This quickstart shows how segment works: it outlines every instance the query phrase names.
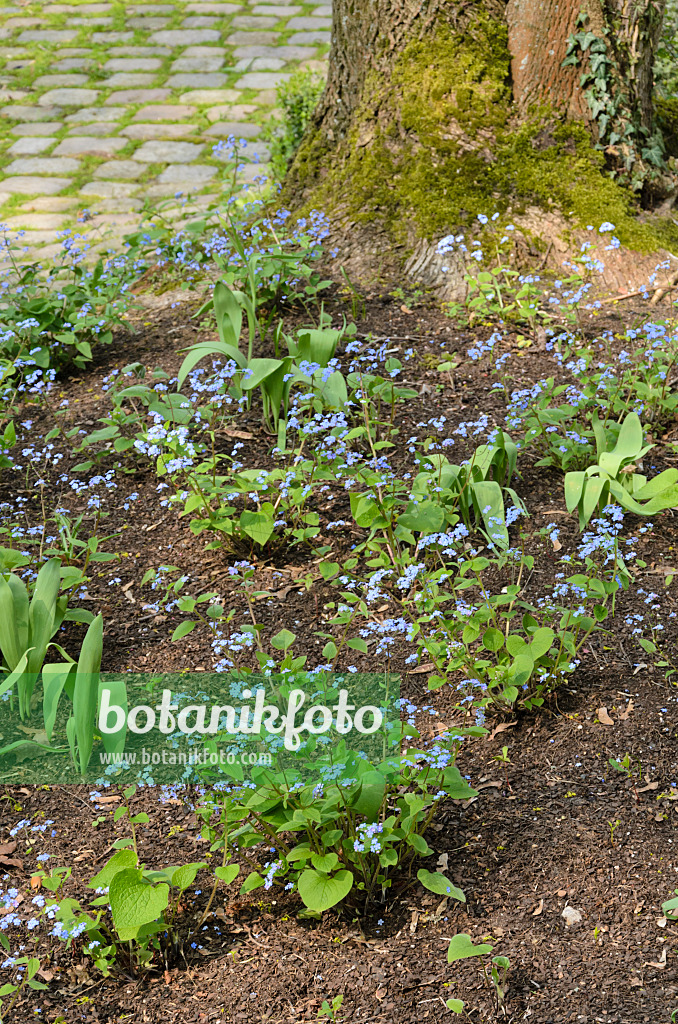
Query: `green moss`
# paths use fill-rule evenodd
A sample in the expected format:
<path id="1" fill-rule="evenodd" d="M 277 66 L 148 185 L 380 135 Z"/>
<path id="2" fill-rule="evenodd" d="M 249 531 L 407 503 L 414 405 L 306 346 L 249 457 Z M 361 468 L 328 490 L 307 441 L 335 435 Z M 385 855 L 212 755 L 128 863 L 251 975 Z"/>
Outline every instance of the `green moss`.
<path id="1" fill-rule="evenodd" d="M 611 221 L 622 244 L 642 252 L 678 245 L 678 229 L 670 219 L 640 222 L 634 196 L 608 176 L 602 154 L 593 148 L 585 125 L 556 119 L 546 110 L 535 111 L 528 121 L 517 123 L 512 109 L 507 32 L 502 21 L 478 16 L 458 34 L 444 24 L 430 36 L 410 43 L 397 58 L 388 77 L 376 70 L 367 76 L 362 103 L 351 134 L 339 153 L 333 152 L 312 199 L 330 211 L 335 203 L 348 204 L 351 216 L 360 223 L 380 222 L 399 245 L 411 246 L 415 236 L 433 238 L 470 223 L 478 214 L 509 211 L 514 215 L 529 206 L 559 210 L 576 226 Z M 295 165 L 296 184 L 312 182 L 327 150 L 319 133 L 303 143 Z"/>

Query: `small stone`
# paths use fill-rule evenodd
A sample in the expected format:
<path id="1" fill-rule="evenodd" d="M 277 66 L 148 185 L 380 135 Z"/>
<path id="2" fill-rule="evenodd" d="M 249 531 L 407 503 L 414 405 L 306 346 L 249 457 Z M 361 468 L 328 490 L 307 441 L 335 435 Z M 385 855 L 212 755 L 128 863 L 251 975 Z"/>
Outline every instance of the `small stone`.
<path id="1" fill-rule="evenodd" d="M 100 182 L 91 182 L 83 186 L 80 190 L 80 195 L 115 199 L 129 196 L 134 194 L 139 189 L 137 185 L 114 181 L 102 181 Z"/>
<path id="2" fill-rule="evenodd" d="M 143 203 L 141 200 L 132 198 L 127 194 L 124 199 L 106 198 L 97 198 L 96 211 L 102 213 L 128 213 L 130 210 L 137 211 L 143 208 Z M 101 189 L 105 185 L 110 183 L 95 184 L 95 188 Z M 132 186 L 130 191 L 134 191 L 136 187 Z M 122 186 L 117 185 L 118 188 Z"/>
<path id="3" fill-rule="evenodd" d="M 133 160 L 111 160 L 99 165 L 94 172 L 94 177 L 98 179 L 114 179 L 135 180 L 143 175 L 146 169 L 143 165 Z"/>
<path id="4" fill-rule="evenodd" d="M 67 48 L 60 47 L 58 52 L 61 57 L 68 58 L 81 56 L 86 57 L 90 55 L 92 51 L 88 48 L 73 47 Z"/>
<path id="5" fill-rule="evenodd" d="M 167 105 L 153 105 L 145 107 L 137 111 L 133 118 L 134 121 L 148 122 L 163 121 L 172 121 L 190 118 L 195 118 L 196 114 L 194 107 L 186 105 L 174 104 Z"/>
<path id="6" fill-rule="evenodd" d="M 37 175 L 42 174 L 51 175 L 68 174 L 76 172 L 79 167 L 78 161 L 68 158 L 32 158 L 28 157 L 16 159 L 3 169 L 5 173 L 12 175 Z M 1 187 L 5 188 L 4 181 Z"/>
<path id="7" fill-rule="evenodd" d="M 4 117 L 13 120 L 31 122 L 48 121 L 56 118 L 60 116 L 62 112 L 61 107 L 41 107 L 12 105 L 1 109 L 0 114 Z"/>
<path id="8" fill-rule="evenodd" d="M 168 30 L 156 32 L 153 37 L 153 41 L 160 45 L 167 45 L 173 47 L 181 47 L 189 45 L 213 42 L 218 42 L 220 38 L 220 33 L 214 29 L 194 29 L 192 30 Z"/>
<path id="9" fill-rule="evenodd" d="M 18 140 L 10 146 L 8 152 L 14 155 L 23 155 L 27 156 L 40 154 L 55 144 L 56 139 L 52 137 L 43 138 L 37 137 L 26 137 Z"/>
<path id="10" fill-rule="evenodd" d="M 155 57 L 131 57 L 129 58 L 113 58 L 108 60 L 104 65 L 104 70 L 111 72 L 125 72 L 129 73 L 151 71 L 155 71 L 162 67 L 162 59 Z"/>
<path id="11" fill-rule="evenodd" d="M 224 58 L 222 54 L 218 56 L 208 56 L 188 57 L 184 56 L 175 60 L 172 64 L 172 72 L 216 72 L 224 65 Z"/>
<path id="12" fill-rule="evenodd" d="M 138 89 L 120 90 L 113 93 L 104 101 L 105 105 L 123 104 L 132 105 L 139 103 L 146 103 L 159 102 L 170 97 L 170 90 L 162 88 L 155 89 Z"/>
<path id="13" fill-rule="evenodd" d="M 291 29 L 314 31 L 323 31 L 330 30 L 332 25 L 331 18 L 317 18 L 309 16 L 302 16 L 298 17 L 294 17 L 287 23 L 286 28 Z"/>
<path id="14" fill-rule="evenodd" d="M 43 94 L 38 100 L 39 106 L 52 106 L 57 105 L 83 107 L 96 102 L 99 94 L 97 90 L 80 88 L 61 88 L 51 90 Z"/>
<path id="15" fill-rule="evenodd" d="M 88 81 L 88 75 L 84 74 L 46 74 L 35 79 L 32 84 L 34 88 L 76 87 L 86 85 Z"/>
<path id="16" fill-rule="evenodd" d="M 223 90 L 197 90 L 182 94 L 179 98 L 180 102 L 201 106 L 220 103 L 224 104 L 237 102 L 240 97 L 240 93 L 234 90 L 228 89 Z"/>
<path id="17" fill-rule="evenodd" d="M 211 166 L 195 164 L 188 165 L 178 164 L 174 164 L 167 167 L 159 176 L 156 180 L 159 184 L 172 183 L 185 185 L 201 186 L 212 178 L 217 173 L 217 169 Z"/>
<path id="18" fill-rule="evenodd" d="M 128 7 L 128 11 L 135 15 L 172 15 L 175 6 L 169 4 L 137 4 Z"/>
<path id="19" fill-rule="evenodd" d="M 331 31 L 305 31 L 297 32 L 288 39 L 288 43 L 294 45 L 307 45 L 313 43 L 320 45 L 329 45 L 331 41 Z"/>
<path id="20" fill-rule="evenodd" d="M 313 16 L 322 18 L 323 17 L 328 18 L 332 17 L 332 4 L 327 4 L 325 5 L 321 5 L 313 9 Z"/>
<path id="21" fill-rule="evenodd" d="M 235 13 L 241 9 L 241 6 L 229 3 L 195 2 L 186 4 L 185 10 L 189 12 L 193 12 L 197 14 L 218 14 L 225 17 Z"/>
<path id="22" fill-rule="evenodd" d="M 215 27 L 219 19 L 215 17 L 209 17 L 196 15 L 185 18 L 181 24 L 181 29 L 207 29 Z"/>
<path id="23" fill-rule="evenodd" d="M 69 129 L 69 136 L 79 136 L 108 137 L 114 132 L 116 126 L 112 123 L 94 123 L 92 124 L 76 124 L 76 126 Z"/>
<path id="24" fill-rule="evenodd" d="M 167 79 L 166 85 L 174 89 L 218 89 L 226 83 L 227 79 L 227 75 L 222 73 L 206 73 L 202 74 L 192 73 L 176 74 Z"/>
<path id="25" fill-rule="evenodd" d="M 235 66 L 235 71 L 279 71 L 286 65 L 286 61 L 277 58 L 269 57 L 258 57 L 250 59 L 243 58 L 239 60 Z"/>
<path id="26" fill-rule="evenodd" d="M 150 88 L 155 80 L 156 75 L 152 73 L 126 72 L 119 72 L 111 75 L 104 83 L 107 88 L 124 89 Z"/>
<path id="27" fill-rule="evenodd" d="M 101 43 L 106 44 L 115 43 L 132 42 L 135 33 L 127 31 L 121 31 L 119 32 L 94 32 L 91 36 L 91 42 L 96 43 Z"/>
<path id="28" fill-rule="evenodd" d="M 55 194 L 63 190 L 71 184 L 71 179 L 65 178 L 50 178 L 38 176 L 30 176 L 20 175 L 6 178 L 2 182 L 2 191 L 9 193 L 34 194 Z"/>
<path id="29" fill-rule="evenodd" d="M 10 129 L 12 134 L 22 136 L 48 136 L 62 129 L 62 122 L 47 122 L 43 123 L 29 123 L 16 125 Z"/>
<path id="30" fill-rule="evenodd" d="M 69 18 L 69 23 L 75 25 L 85 25 L 89 26 L 94 25 L 101 27 L 110 27 L 113 23 L 113 18 L 109 17 L 90 17 L 88 18 L 76 17 Z"/>
<path id="31" fill-rule="evenodd" d="M 280 37 L 277 32 L 269 32 L 259 31 L 255 32 L 237 31 L 230 34 L 226 40 L 227 45 L 234 47 L 244 45 L 272 46 Z"/>
<path id="32" fill-rule="evenodd" d="M 231 26 L 236 29 L 246 29 L 263 30 L 273 28 L 279 19 L 275 17 L 266 17 L 247 15 L 238 15 L 231 21 Z"/>
<path id="33" fill-rule="evenodd" d="M 173 163 L 178 164 L 189 163 L 197 159 L 204 146 L 200 144 L 196 144 L 185 142 L 155 140 L 144 142 L 140 148 L 135 151 L 133 159 L 145 163 Z"/>
<path id="34" fill-rule="evenodd" d="M 565 922 L 566 928 L 574 928 L 580 924 L 582 920 L 582 914 L 580 910 L 569 906 L 566 906 L 563 910 L 561 915 Z"/>
<path id="35" fill-rule="evenodd" d="M 105 139 L 82 136 L 75 136 L 64 139 L 54 151 L 54 156 L 77 156 L 92 155 L 106 157 L 110 157 L 127 145 L 126 139 L 114 138 Z"/>
<path id="36" fill-rule="evenodd" d="M 64 71 L 89 69 L 94 65 L 94 61 L 90 59 L 86 59 L 82 57 L 72 57 L 58 61 L 51 67 L 60 71 Z"/>
<path id="37" fill-rule="evenodd" d="M 100 108 L 85 108 L 65 118 L 67 123 L 79 123 L 92 121 L 109 122 L 115 122 L 122 118 L 126 113 L 125 107 Z"/>
<path id="38" fill-rule="evenodd" d="M 142 124 L 129 125 L 121 130 L 120 135 L 131 139 L 145 141 L 159 139 L 168 139 L 179 138 L 188 134 L 194 133 L 196 131 L 192 125 L 170 124 Z"/>
<path id="39" fill-rule="evenodd" d="M 281 82 L 287 81 L 291 77 L 289 73 L 271 72 L 251 72 L 246 74 L 236 82 L 236 87 L 241 90 L 246 89 L 262 90 L 267 89 L 276 89 Z"/>
<path id="40" fill-rule="evenodd" d="M 226 105 L 214 107 L 206 112 L 207 119 L 211 122 L 215 122 L 220 120 L 247 121 L 250 117 L 257 109 L 256 105 L 248 104 L 241 104 L 239 105 Z"/>
<path id="41" fill-rule="evenodd" d="M 261 131 L 261 126 L 249 123 L 242 123 L 235 121 L 219 121 L 213 125 L 203 133 L 204 135 L 221 139 L 225 139 L 232 135 L 237 139 L 241 138 L 250 139 L 259 135 Z"/>
<path id="42" fill-rule="evenodd" d="M 77 30 L 30 30 L 22 32 L 19 38 L 19 42 L 24 42 L 65 43 L 73 39 L 77 34 Z"/>

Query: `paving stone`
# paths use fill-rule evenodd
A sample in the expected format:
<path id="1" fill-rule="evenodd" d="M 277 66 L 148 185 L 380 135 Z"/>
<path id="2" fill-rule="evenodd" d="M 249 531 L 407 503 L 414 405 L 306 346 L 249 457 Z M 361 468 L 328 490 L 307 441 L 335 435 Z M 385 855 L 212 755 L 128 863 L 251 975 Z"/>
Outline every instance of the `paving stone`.
<path id="1" fill-rule="evenodd" d="M 209 56 L 181 57 L 173 61 L 171 68 L 172 72 L 214 72 L 219 71 L 224 64 L 224 56 L 221 54 L 217 56 Z"/>
<path id="2" fill-rule="evenodd" d="M 103 66 L 105 71 L 114 72 L 128 72 L 126 73 L 156 71 L 162 66 L 162 59 L 155 57 L 129 57 L 127 58 L 113 58 L 108 60 Z"/>
<path id="3" fill-rule="evenodd" d="M 99 95 L 98 91 L 91 89 L 69 88 L 62 88 L 48 91 L 38 98 L 38 102 L 39 106 L 52 107 L 57 105 L 83 107 L 96 102 Z"/>
<path id="4" fill-rule="evenodd" d="M 270 174 L 270 164 L 264 164 L 246 163 L 238 173 L 238 180 L 244 183 L 250 184 L 261 178 L 268 178 Z"/>
<path id="5" fill-rule="evenodd" d="M 78 200 L 74 197 L 38 196 L 23 203 L 19 208 L 20 211 L 28 211 L 61 212 L 70 209 L 78 205 Z"/>
<path id="6" fill-rule="evenodd" d="M 10 89 L 3 85 L 2 90 L 2 98 L 15 101 L 27 99 L 30 95 L 28 91 L 24 90 Z"/>
<path id="7" fill-rule="evenodd" d="M 133 105 L 139 103 L 147 103 L 160 102 L 170 97 L 170 90 L 163 88 L 156 88 L 154 89 L 133 89 L 117 91 L 113 93 L 104 101 L 104 105 L 111 105 L 120 104 Z"/>
<path id="8" fill-rule="evenodd" d="M 249 31 L 237 31 L 230 34 L 225 40 L 228 45 L 234 47 L 244 45 L 257 46 L 272 46 L 280 38 L 278 32 Z"/>
<path id="9" fill-rule="evenodd" d="M 207 118 L 210 122 L 214 122 L 222 120 L 245 121 L 257 110 L 257 106 L 250 104 L 238 104 L 234 105 L 226 105 L 218 106 L 206 111 Z"/>
<path id="10" fill-rule="evenodd" d="M 42 107 L 13 105 L 8 107 L 3 107 L 0 111 L 0 115 L 6 118 L 13 120 L 30 122 L 47 121 L 52 120 L 60 116 L 62 112 L 62 108 L 56 106 L 50 107 L 46 106 Z"/>
<path id="11" fill-rule="evenodd" d="M 44 157 L 38 158 L 25 157 L 14 160 L 3 169 L 4 173 L 11 175 L 49 175 L 70 174 L 76 172 L 80 164 L 74 159 L 61 157 L 57 158 Z M 4 181 L 1 187 L 5 188 Z"/>
<path id="12" fill-rule="evenodd" d="M 168 27 L 171 23 L 172 19 L 167 17 L 141 17 L 137 18 L 127 18 L 126 25 L 132 28 L 147 31 L 152 31 L 162 29 Z"/>
<path id="13" fill-rule="evenodd" d="M 46 74 L 38 77 L 32 83 L 33 88 L 40 88 L 47 87 L 51 88 L 58 87 L 76 87 L 86 85 L 88 81 L 88 74 Z"/>
<path id="14" fill-rule="evenodd" d="M 92 67 L 95 62 L 90 59 L 86 59 L 82 57 L 71 57 L 61 60 L 52 65 L 52 68 L 62 71 L 78 70 L 76 69 L 86 70 Z"/>
<path id="15" fill-rule="evenodd" d="M 219 14 L 225 17 L 234 13 L 242 9 L 240 5 L 228 3 L 195 2 L 186 4 L 185 11 L 190 12 L 209 14 Z"/>
<path id="16" fill-rule="evenodd" d="M 105 157 L 110 157 L 127 145 L 126 140 L 118 138 L 110 138 L 106 139 L 81 136 L 74 136 L 62 140 L 58 147 L 54 150 L 54 156 L 76 156 L 93 155 Z"/>
<path id="17" fill-rule="evenodd" d="M 290 5 L 283 8 L 267 4 L 258 4 L 252 8 L 252 13 L 255 15 L 273 16 L 277 18 L 285 17 L 300 13 L 302 9 L 300 6 Z"/>
<path id="18" fill-rule="evenodd" d="M 29 123 L 16 125 L 10 129 L 13 135 L 36 137 L 37 136 L 48 136 L 62 129 L 62 122 L 47 122 L 43 123 Z"/>
<path id="19" fill-rule="evenodd" d="M 107 87 L 121 89 L 151 88 L 156 78 L 156 73 L 151 73 L 122 71 L 111 75 L 103 84 Z"/>
<path id="20" fill-rule="evenodd" d="M 111 10 L 111 3 L 93 3 L 74 6 L 75 5 L 53 4 L 46 5 L 47 9 L 47 13 L 68 13 L 75 10 L 84 14 L 93 14 L 91 15 L 105 14 Z"/>
<path id="21" fill-rule="evenodd" d="M 231 23 L 232 27 L 238 29 L 248 29 L 263 30 L 274 27 L 277 23 L 278 19 L 275 17 L 265 17 L 249 15 L 239 15 L 234 17 Z"/>
<path id="22" fill-rule="evenodd" d="M 215 176 L 217 169 L 211 166 L 196 164 L 182 165 L 184 164 L 172 164 L 161 173 L 156 180 L 158 184 L 174 183 L 196 187 L 200 187 Z"/>
<path id="23" fill-rule="evenodd" d="M 262 90 L 258 92 L 254 100 L 259 106 L 272 107 L 277 101 L 277 89 L 270 89 L 268 90 Z"/>
<path id="24" fill-rule="evenodd" d="M 7 18 L 9 19 L 5 22 L 5 29 L 13 32 L 21 28 L 28 28 L 42 24 L 42 19 L 35 17 L 20 17 Z"/>
<path id="25" fill-rule="evenodd" d="M 127 112 L 124 107 L 115 107 L 105 108 L 98 107 L 94 108 L 85 108 L 77 112 L 66 117 L 66 123 L 79 123 L 96 121 L 101 122 L 114 122 L 120 120 Z"/>
<path id="26" fill-rule="evenodd" d="M 115 32 L 96 32 L 92 33 L 90 38 L 91 42 L 104 44 L 130 42 L 134 37 L 134 33 L 130 31 L 119 31 Z"/>
<path id="27" fill-rule="evenodd" d="M 48 149 L 56 143 L 56 138 L 52 137 L 43 138 L 39 137 L 26 137 L 18 140 L 9 147 L 8 153 L 15 155 L 21 155 L 30 156 L 39 154 Z"/>
<path id="28" fill-rule="evenodd" d="M 157 57 L 165 57 L 170 55 L 172 51 L 168 47 L 152 46 L 125 46 L 123 47 L 114 47 L 109 49 L 109 57 L 123 58 L 140 57 L 144 58 Z"/>
<path id="29" fill-rule="evenodd" d="M 215 17 L 211 16 L 194 15 L 185 18 L 181 23 L 181 29 L 207 29 L 214 28 L 217 24 L 219 19 Z"/>
<path id="30" fill-rule="evenodd" d="M 168 30 L 156 32 L 152 37 L 154 42 L 160 45 L 167 45 L 173 47 L 180 47 L 190 45 L 213 42 L 218 42 L 220 38 L 220 33 L 214 29 L 190 29 L 188 30 Z"/>
<path id="31" fill-rule="evenodd" d="M 203 134 L 210 137 L 227 138 L 232 135 L 238 138 L 250 139 L 259 135 L 261 131 L 261 126 L 256 124 L 242 123 L 235 121 L 219 121 L 206 130 Z"/>
<path id="32" fill-rule="evenodd" d="M 218 46 L 201 45 L 197 46 L 190 46 L 183 49 L 182 58 L 210 56 L 221 56 L 224 60 L 227 52 L 225 46 Z"/>
<path id="33" fill-rule="evenodd" d="M 323 17 L 332 18 L 332 4 L 327 4 L 325 5 L 321 5 L 315 8 L 312 12 L 314 16 L 319 17 Z"/>
<path id="34" fill-rule="evenodd" d="M 115 181 L 93 181 L 83 186 L 80 190 L 80 194 L 86 196 L 92 196 L 104 198 L 116 199 L 134 195 L 138 188 L 136 185 Z"/>
<path id="35" fill-rule="evenodd" d="M 57 54 L 61 57 L 67 58 L 81 56 L 86 57 L 92 53 L 91 48 L 71 47 L 68 48 L 60 47 Z"/>
<path id="36" fill-rule="evenodd" d="M 143 165 L 135 161 L 129 160 L 114 160 L 103 163 L 97 167 L 94 173 L 94 177 L 98 179 L 115 179 L 134 180 L 142 176 L 146 169 Z"/>
<path id="37" fill-rule="evenodd" d="M 52 231 L 57 230 L 69 219 L 67 214 L 31 212 L 17 214 L 8 218 L 4 221 L 11 229 L 25 229 L 29 230 L 33 229 L 46 231 L 48 230 Z"/>
<path id="38" fill-rule="evenodd" d="M 97 197 L 96 210 L 99 213 L 125 213 L 131 210 L 141 210 L 143 207 L 143 202 L 128 195 L 123 199 L 106 198 L 102 199 Z M 102 185 L 108 183 L 101 183 Z"/>
<path id="39" fill-rule="evenodd" d="M 29 57 L 6 61 L 4 69 L 6 71 L 12 71 L 21 70 L 22 68 L 31 66 L 34 62 L 33 58 Z"/>
<path id="40" fill-rule="evenodd" d="M 109 123 L 77 124 L 69 129 L 69 136 L 81 136 L 104 137 L 112 135 L 117 126 L 113 122 Z"/>
<path id="41" fill-rule="evenodd" d="M 248 140 L 245 147 L 240 149 L 239 156 L 243 159 L 248 162 L 266 163 L 270 161 L 270 149 L 265 143 Z M 213 152 L 214 158 L 223 162 L 229 160 L 230 156 L 220 152 Z"/>
<path id="42" fill-rule="evenodd" d="M 218 89 L 226 83 L 228 76 L 224 73 L 182 73 L 173 75 L 167 79 L 166 85 L 175 89 Z"/>
<path id="43" fill-rule="evenodd" d="M 166 163 L 187 164 L 197 159 L 204 147 L 202 144 L 196 144 L 185 142 L 155 140 L 145 142 L 134 153 L 134 160 L 144 163 Z"/>
<path id="44" fill-rule="evenodd" d="M 317 31 L 305 31 L 297 32 L 288 39 L 288 43 L 295 45 L 307 45 L 315 42 L 317 45 L 330 44 L 331 40 L 331 31 Z"/>
<path id="45" fill-rule="evenodd" d="M 120 135 L 130 139 L 144 141 L 158 139 L 169 139 L 178 138 L 195 133 L 195 128 L 191 125 L 163 124 L 134 124 L 122 129 Z"/>
<path id="46" fill-rule="evenodd" d="M 235 66 L 235 71 L 278 71 L 285 67 L 287 62 L 278 58 L 268 57 L 258 57 L 249 59 L 245 58 L 238 61 Z"/>
<path id="47" fill-rule="evenodd" d="M 233 51 L 233 55 L 237 58 L 279 58 L 288 61 L 303 61 L 314 57 L 317 47 L 294 46 L 286 45 L 268 46 L 245 45 L 236 47 Z"/>
<path id="48" fill-rule="evenodd" d="M 196 90 L 183 94 L 179 97 L 180 103 L 187 103 L 199 106 L 222 103 L 235 103 L 240 97 L 240 93 L 235 90 L 227 89 L 223 90 Z"/>
<path id="49" fill-rule="evenodd" d="M 285 26 L 289 29 L 306 30 L 310 31 L 321 30 L 319 31 L 331 29 L 331 18 L 318 18 L 310 16 L 293 17 Z"/>
<path id="50" fill-rule="evenodd" d="M 135 15 L 159 15 L 172 14 L 175 8 L 173 4 L 138 4 L 131 5 L 126 9 Z"/>
<path id="51" fill-rule="evenodd" d="M 196 112 L 192 106 L 177 104 L 171 104 L 167 105 L 154 105 L 145 107 L 137 111 L 132 121 L 148 122 L 180 120 L 191 117 L 195 117 Z"/>
<path id="52" fill-rule="evenodd" d="M 286 81 L 291 77 L 289 73 L 271 72 L 248 72 L 236 82 L 236 88 L 241 89 L 251 89 L 260 90 L 277 88 L 280 83 Z"/>
<path id="53" fill-rule="evenodd" d="M 73 39 L 77 34 L 77 30 L 30 30 L 22 32 L 19 38 L 19 42 L 25 42 L 66 43 Z"/>
<path id="54" fill-rule="evenodd" d="M 71 184 L 71 179 L 65 178 L 51 178 L 36 176 L 19 175 L 6 178 L 1 183 L 2 190 L 7 193 L 40 194 L 55 194 L 63 190 Z"/>
<path id="55" fill-rule="evenodd" d="M 113 23 L 113 17 L 90 17 L 86 18 L 78 17 L 72 17 L 68 19 L 70 24 L 82 26 L 83 25 L 89 26 L 94 25 L 101 27 L 110 27 Z"/>

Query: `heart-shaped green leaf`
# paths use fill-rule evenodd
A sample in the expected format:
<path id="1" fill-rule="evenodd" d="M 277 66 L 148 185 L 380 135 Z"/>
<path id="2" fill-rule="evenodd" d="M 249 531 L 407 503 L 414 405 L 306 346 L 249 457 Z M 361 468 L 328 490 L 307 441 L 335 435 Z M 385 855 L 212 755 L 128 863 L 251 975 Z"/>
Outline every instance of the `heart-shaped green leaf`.
<path id="1" fill-rule="evenodd" d="M 353 874 L 347 870 L 342 870 L 331 876 L 308 868 L 299 876 L 298 883 L 299 893 L 306 907 L 313 911 L 321 912 L 330 908 L 340 902 L 350 891 L 353 885 Z"/>
<path id="2" fill-rule="evenodd" d="M 136 938 L 142 926 L 158 920 L 168 905 L 169 893 L 169 886 L 165 884 L 153 885 L 143 880 L 142 873 L 139 869 L 130 868 L 119 872 L 112 879 L 109 890 L 109 898 L 114 925 L 121 940 L 126 941 Z"/>

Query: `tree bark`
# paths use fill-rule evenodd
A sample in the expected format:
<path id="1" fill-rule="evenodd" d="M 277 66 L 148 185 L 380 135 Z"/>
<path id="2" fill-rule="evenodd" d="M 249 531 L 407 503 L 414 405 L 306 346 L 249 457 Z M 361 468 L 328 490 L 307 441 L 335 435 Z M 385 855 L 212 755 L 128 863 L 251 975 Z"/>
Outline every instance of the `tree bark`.
<path id="1" fill-rule="evenodd" d="M 658 169 L 661 148 L 652 116 L 652 67 L 666 0 L 589 0 L 585 21 L 578 0 L 381 0 L 334 0 L 333 31 L 327 84 L 309 133 L 288 176 L 286 200 L 326 207 L 344 242 L 373 256 L 390 246 L 422 268 L 422 255 L 437 237 L 458 230 L 481 212 L 550 209 L 584 222 L 606 203 L 633 212 L 634 197 L 609 181 L 611 169 L 646 197 L 666 189 L 666 178 Z M 576 203 L 578 186 L 587 193 L 586 203 Z M 567 190 L 563 182 L 568 175 L 578 177 Z M 592 194 L 599 178 L 601 190 L 599 201 Z"/>

